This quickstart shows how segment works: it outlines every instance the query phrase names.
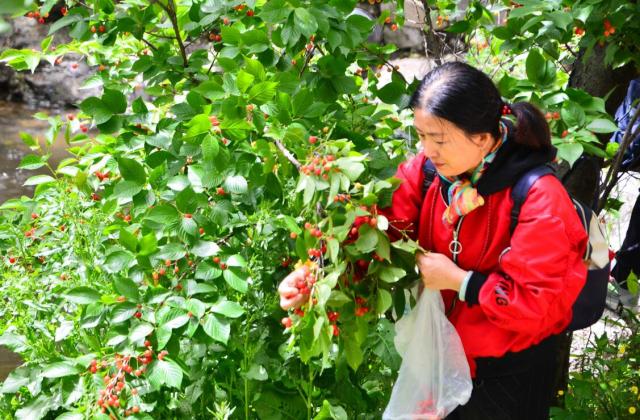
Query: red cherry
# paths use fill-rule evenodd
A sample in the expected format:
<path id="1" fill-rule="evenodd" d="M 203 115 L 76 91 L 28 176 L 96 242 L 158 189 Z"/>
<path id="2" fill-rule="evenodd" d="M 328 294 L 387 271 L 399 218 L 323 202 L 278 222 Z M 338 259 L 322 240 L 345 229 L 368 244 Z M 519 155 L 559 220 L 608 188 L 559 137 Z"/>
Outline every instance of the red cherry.
<path id="1" fill-rule="evenodd" d="M 9 257 L 9 262 L 10 264 L 14 264 L 16 262 L 16 258 L 14 257 Z"/>
<path id="2" fill-rule="evenodd" d="M 568 130 L 565 129 L 561 134 L 561 138 L 565 138 L 568 134 Z"/>
<path id="3" fill-rule="evenodd" d="M 315 144 L 317 141 L 317 137 L 315 136 L 309 136 L 308 140 L 310 144 Z"/>
<path id="4" fill-rule="evenodd" d="M 373 217 L 371 219 L 370 217 L 369 224 L 370 226 L 375 228 L 376 226 L 377 228 L 377 218 Z"/>
<path id="5" fill-rule="evenodd" d="M 224 270 L 228 267 L 227 266 L 225 263 L 221 263 L 220 266 L 221 269 Z"/>
<path id="6" fill-rule="evenodd" d="M 83 133 L 87 133 L 88 131 L 88 127 L 86 125 L 82 124 L 80 125 L 80 129 Z"/>
<path id="7" fill-rule="evenodd" d="M 145 340 L 144 342 L 144 346 L 146 347 L 150 347 L 152 345 L 150 341 L 149 340 Z"/>
<path id="8" fill-rule="evenodd" d="M 104 25 L 100 25 L 98 29 L 100 31 L 98 32 L 104 33 L 106 31 L 106 27 Z"/>
<path id="9" fill-rule="evenodd" d="M 297 233 L 295 232 L 291 232 L 290 235 L 289 235 L 291 239 L 296 239 L 297 237 Z"/>
<path id="10" fill-rule="evenodd" d="M 184 218 L 190 219 L 192 218 L 192 214 L 186 213 L 184 214 Z"/>
<path id="11" fill-rule="evenodd" d="M 217 264 L 220 263 L 220 258 L 216 256 L 217 257 L 213 257 L 213 262 Z"/>
<path id="12" fill-rule="evenodd" d="M 166 259 L 164 262 L 165 266 L 169 267 L 172 263 L 173 262 L 169 259 Z"/>
<path id="13" fill-rule="evenodd" d="M 395 32 L 396 30 L 397 32 L 398 26 L 398 25 L 394 23 L 394 24 L 391 25 L 390 29 Z"/>
<path id="14" fill-rule="evenodd" d="M 142 317 L 142 313 L 140 311 L 136 311 L 134 314 L 134 316 L 135 318 L 140 319 Z"/>
<path id="15" fill-rule="evenodd" d="M 218 187 L 216 190 L 216 194 L 222 196 L 226 194 L 226 193 L 223 187 Z"/>
<path id="16" fill-rule="evenodd" d="M 158 270 L 158 274 L 161 276 L 163 276 L 167 273 L 166 272 L 165 268 L 161 268 Z"/>
<path id="17" fill-rule="evenodd" d="M 339 330 L 338 326 L 334 324 L 332 325 L 333 331 L 333 336 L 338 336 L 340 331 Z"/>
<path id="18" fill-rule="evenodd" d="M 199 234 L 202 235 L 206 232 L 205 231 L 204 228 L 200 227 L 199 230 Z"/>
<path id="19" fill-rule="evenodd" d="M 228 25 L 230 22 L 228 18 L 226 16 L 223 20 L 223 24 L 226 25 Z"/>
<path id="20" fill-rule="evenodd" d="M 249 17 L 253 17 L 254 15 L 254 11 L 250 9 L 250 11 L 249 9 L 246 13 L 246 15 Z"/>

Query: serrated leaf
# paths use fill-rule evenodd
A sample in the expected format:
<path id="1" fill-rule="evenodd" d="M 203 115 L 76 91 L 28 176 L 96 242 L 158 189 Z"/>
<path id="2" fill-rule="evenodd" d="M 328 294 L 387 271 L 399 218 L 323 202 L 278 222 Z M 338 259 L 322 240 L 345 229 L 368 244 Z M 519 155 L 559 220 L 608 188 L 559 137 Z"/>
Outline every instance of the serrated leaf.
<path id="1" fill-rule="evenodd" d="M 144 322 L 137 325 L 133 328 L 129 334 L 129 342 L 133 343 L 137 342 L 143 339 L 153 332 L 154 328 L 151 324 Z"/>
<path id="2" fill-rule="evenodd" d="M 133 318 L 134 315 L 137 310 L 137 305 L 133 303 L 128 302 L 124 302 L 116 305 L 113 309 L 111 316 L 111 322 L 114 324 L 122 323 Z"/>
<path id="3" fill-rule="evenodd" d="M 128 268 L 130 264 L 135 258 L 130 252 L 122 250 L 118 250 L 109 254 L 106 258 L 104 263 L 104 267 L 107 272 L 112 273 L 116 273 Z"/>
<path id="4" fill-rule="evenodd" d="M 225 179 L 224 186 L 225 190 L 237 194 L 242 194 L 246 193 L 248 189 L 248 185 L 246 180 L 243 176 L 239 175 L 233 175 L 235 176 L 230 176 Z"/>
<path id="5" fill-rule="evenodd" d="M 220 248 L 215 242 L 200 240 L 199 239 L 193 247 L 192 246 L 191 252 L 195 255 L 203 258 L 212 256 L 216 255 L 220 252 Z"/>
<path id="6" fill-rule="evenodd" d="M 56 378 L 74 375 L 80 372 L 74 365 L 66 362 L 59 362 L 48 365 L 43 368 L 42 376 L 46 378 Z"/>
<path id="7" fill-rule="evenodd" d="M 29 178 L 24 182 L 23 186 L 32 186 L 39 185 L 47 183 L 55 182 L 55 179 L 53 177 L 46 175 L 37 175 Z"/>
<path id="8" fill-rule="evenodd" d="M 210 314 L 205 317 L 205 321 L 203 327 L 205 333 L 211 337 L 211 338 L 224 344 L 227 344 L 229 338 L 230 332 L 230 324 L 227 320 L 221 319 L 215 315 Z"/>
<path id="9" fill-rule="evenodd" d="M 149 372 L 147 376 L 150 383 L 155 390 L 159 390 L 164 385 L 179 389 L 181 385 L 183 377 L 182 369 L 174 361 L 165 359 L 166 360 L 157 360 L 152 363 L 149 369 Z"/>
<path id="10" fill-rule="evenodd" d="M 226 300 L 222 300 L 215 303 L 211 308 L 212 311 L 230 318 L 237 318 L 243 315 L 245 311 L 242 306 L 235 302 L 230 301 Z"/>
<path id="11" fill-rule="evenodd" d="M 63 295 L 66 300 L 79 304 L 83 304 L 84 305 L 93 303 L 99 301 L 101 297 L 100 293 L 88 287 L 84 286 L 80 286 L 72 289 Z"/>
<path id="12" fill-rule="evenodd" d="M 242 293 L 246 293 L 248 288 L 247 282 L 246 282 L 245 278 L 240 275 L 241 271 L 236 269 L 229 268 L 223 271 L 223 276 L 227 284 L 232 288 Z"/>

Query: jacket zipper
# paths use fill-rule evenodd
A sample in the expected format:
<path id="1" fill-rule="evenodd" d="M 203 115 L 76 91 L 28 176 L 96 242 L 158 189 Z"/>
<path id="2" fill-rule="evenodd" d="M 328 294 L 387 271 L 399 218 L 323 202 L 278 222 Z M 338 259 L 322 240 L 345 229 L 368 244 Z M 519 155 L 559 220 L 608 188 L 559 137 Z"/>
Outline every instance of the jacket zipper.
<path id="1" fill-rule="evenodd" d="M 458 257 L 462 250 L 462 245 L 458 240 L 462 222 L 465 216 L 462 216 L 458 221 L 456 226 L 453 231 L 453 239 L 449 245 L 449 249 L 452 254 L 452 258 L 453 262 L 457 265 Z M 450 307 L 446 314 L 448 316 L 452 313 L 456 306 L 458 299 L 458 295 L 456 294 L 453 299 Z"/>

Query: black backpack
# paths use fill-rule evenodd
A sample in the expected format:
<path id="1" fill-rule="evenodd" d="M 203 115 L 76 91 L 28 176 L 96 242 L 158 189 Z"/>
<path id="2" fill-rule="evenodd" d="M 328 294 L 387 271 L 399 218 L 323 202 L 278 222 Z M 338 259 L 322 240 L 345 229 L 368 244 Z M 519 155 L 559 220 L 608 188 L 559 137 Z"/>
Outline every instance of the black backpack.
<path id="1" fill-rule="evenodd" d="M 592 209 L 571 197 L 582 224 L 589 237 L 589 241 L 585 255 L 584 260 L 589 263 L 589 267 L 585 284 L 573 305 L 573 316 L 567 330 L 574 331 L 588 327 L 598 321 L 602 315 L 605 307 L 610 270 L 610 264 L 608 260 L 608 247 L 604 238 L 600 222 L 596 219 L 592 220 L 595 216 Z M 525 173 L 512 188 L 511 197 L 514 203 L 511 212 L 510 232 L 513 233 L 517 225 L 521 209 L 530 189 L 537 180 L 543 176 L 550 175 L 555 175 L 555 168 L 549 164 L 536 167 Z M 423 166 L 424 178 L 422 188 L 424 198 L 437 173 L 433 164 L 427 159 Z M 600 265 L 592 263 L 593 254 L 598 252 Z M 606 263 L 603 259 L 603 251 L 607 254 Z"/>

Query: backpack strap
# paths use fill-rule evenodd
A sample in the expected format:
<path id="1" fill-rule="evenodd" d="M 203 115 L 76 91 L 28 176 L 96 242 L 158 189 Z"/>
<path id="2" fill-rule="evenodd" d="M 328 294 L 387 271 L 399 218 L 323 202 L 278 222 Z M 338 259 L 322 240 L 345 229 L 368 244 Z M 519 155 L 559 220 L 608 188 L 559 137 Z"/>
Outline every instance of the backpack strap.
<path id="1" fill-rule="evenodd" d="M 523 204 L 527 196 L 530 189 L 537 180 L 543 176 L 550 174 L 555 174 L 555 169 L 551 166 L 546 164 L 534 168 L 525 173 L 516 183 L 513 187 L 511 193 L 511 197 L 513 201 L 513 206 L 511 210 L 511 214 L 510 233 L 513 234 L 518 222 L 519 215 Z"/>
<path id="2" fill-rule="evenodd" d="M 434 180 L 437 173 L 436 169 L 433 163 L 427 158 L 424 163 L 422 168 L 424 176 L 423 180 L 422 189 L 422 196 L 424 200 L 424 196 L 425 197 L 428 190 L 432 184 Z"/>

